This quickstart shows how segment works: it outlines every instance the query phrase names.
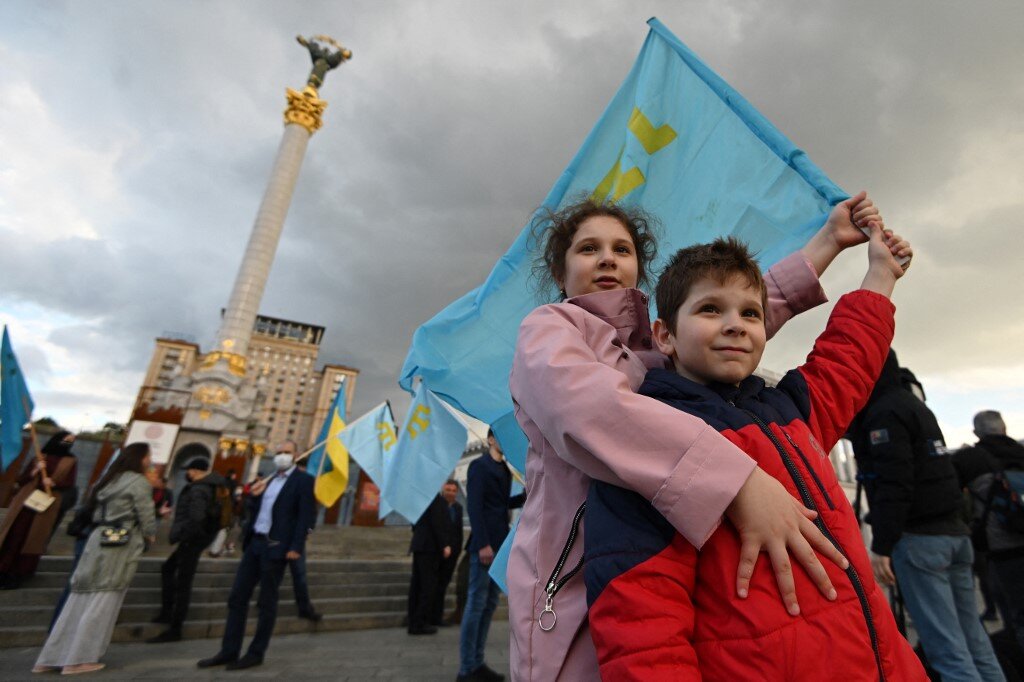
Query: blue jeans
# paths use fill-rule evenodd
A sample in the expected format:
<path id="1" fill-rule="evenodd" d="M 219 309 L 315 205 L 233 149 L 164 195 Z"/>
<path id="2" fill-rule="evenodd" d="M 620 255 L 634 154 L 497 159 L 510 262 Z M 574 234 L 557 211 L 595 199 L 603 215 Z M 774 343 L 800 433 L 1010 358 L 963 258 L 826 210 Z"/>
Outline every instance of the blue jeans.
<path id="1" fill-rule="evenodd" d="M 1005 678 L 997 661 L 989 638 L 980 621 L 977 607 L 972 569 L 973 553 L 969 536 L 927 535 L 904 533 L 892 552 L 892 564 L 906 605 L 918 633 L 929 662 L 941 675 L 944 682 L 1005 682 Z"/>
<path id="2" fill-rule="evenodd" d="M 459 675 L 467 675 L 484 664 L 484 652 L 491 619 L 499 601 L 500 588 L 491 579 L 488 573 L 488 567 L 480 564 L 478 551 L 469 551 L 469 584 L 466 604 L 461 623 L 460 642 L 460 664 Z"/>

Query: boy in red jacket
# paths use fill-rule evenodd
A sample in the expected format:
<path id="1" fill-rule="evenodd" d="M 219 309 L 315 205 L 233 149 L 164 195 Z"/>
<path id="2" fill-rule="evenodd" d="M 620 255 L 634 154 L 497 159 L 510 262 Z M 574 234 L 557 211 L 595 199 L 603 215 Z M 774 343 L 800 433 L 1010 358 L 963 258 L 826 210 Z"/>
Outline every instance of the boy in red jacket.
<path id="1" fill-rule="evenodd" d="M 778 598 L 771 568 L 757 559 L 757 548 L 742 547 L 735 528 L 725 523 L 714 532 L 698 554 L 646 500 L 632 492 L 599 481 L 592 484 L 586 506 L 585 567 L 591 634 L 596 646 L 603 680 L 927 680 L 919 661 L 897 629 L 885 597 L 875 581 L 854 513 L 831 467 L 827 454 L 867 399 L 884 362 L 894 331 L 893 306 L 888 299 L 904 270 L 893 256 L 910 256 L 910 246 L 872 222 L 868 269 L 860 289 L 841 297 L 805 365 L 786 374 L 774 389 L 753 374 L 765 348 L 765 288 L 759 268 L 744 245 L 732 237 L 678 251 L 659 279 L 655 293 L 659 318 L 652 327 L 657 348 L 671 359 L 674 369 L 651 369 L 639 391 L 699 417 L 758 461 L 752 476 L 771 476 L 794 496 L 794 502 L 816 512 L 813 522 L 849 559 L 848 569 L 822 562 L 836 590 L 824 598 L 805 572 L 790 572 L 801 604 L 788 613 Z M 738 563 L 746 568 L 737 594 L 734 571 Z M 771 556 L 773 564 L 788 565 L 788 556 Z"/>

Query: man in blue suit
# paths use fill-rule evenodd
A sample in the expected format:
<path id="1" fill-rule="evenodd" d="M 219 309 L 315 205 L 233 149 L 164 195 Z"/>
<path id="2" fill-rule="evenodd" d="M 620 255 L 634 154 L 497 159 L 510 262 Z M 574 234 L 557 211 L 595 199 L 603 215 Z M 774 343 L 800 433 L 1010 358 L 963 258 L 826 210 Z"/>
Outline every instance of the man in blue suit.
<path id="1" fill-rule="evenodd" d="M 466 604 L 462 619 L 460 635 L 460 666 L 457 682 L 496 682 L 505 677 L 484 663 L 484 651 L 492 617 L 498 602 L 500 589 L 491 579 L 488 572 L 490 565 L 509 532 L 509 509 L 524 505 L 525 493 L 511 498 L 511 473 L 505 463 L 503 451 L 492 430 L 487 435 L 488 453 L 471 462 L 467 474 L 467 502 L 471 531 L 467 547 L 469 562 L 469 584 Z"/>
<path id="2" fill-rule="evenodd" d="M 274 459 L 276 473 L 252 485 L 248 502 L 251 522 L 243 535 L 243 553 L 228 600 L 229 611 L 220 651 L 215 656 L 200 660 L 197 666 L 204 668 L 225 664 L 228 670 L 239 670 L 261 665 L 272 634 L 276 618 L 279 588 L 287 563 L 302 556 L 309 529 L 314 525 L 316 512 L 313 477 L 297 469 L 293 462 L 297 445 L 292 441 L 285 441 L 278 446 Z M 257 585 L 261 586 L 258 604 L 259 615 L 256 632 L 245 655 L 239 658 L 245 630 L 249 602 Z"/>

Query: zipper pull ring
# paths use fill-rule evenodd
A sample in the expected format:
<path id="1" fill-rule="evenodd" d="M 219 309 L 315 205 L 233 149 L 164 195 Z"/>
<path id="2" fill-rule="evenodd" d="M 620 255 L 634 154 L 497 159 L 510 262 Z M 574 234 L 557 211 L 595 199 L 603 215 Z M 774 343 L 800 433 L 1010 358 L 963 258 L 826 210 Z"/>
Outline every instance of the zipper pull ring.
<path id="1" fill-rule="evenodd" d="M 557 615 L 553 609 L 553 594 L 549 591 L 545 601 L 545 606 L 542 612 L 538 618 L 538 624 L 542 631 L 549 632 L 554 628 L 557 620 Z M 544 617 L 549 613 L 551 614 L 550 620 L 550 624 L 545 624 L 549 621 Z"/>

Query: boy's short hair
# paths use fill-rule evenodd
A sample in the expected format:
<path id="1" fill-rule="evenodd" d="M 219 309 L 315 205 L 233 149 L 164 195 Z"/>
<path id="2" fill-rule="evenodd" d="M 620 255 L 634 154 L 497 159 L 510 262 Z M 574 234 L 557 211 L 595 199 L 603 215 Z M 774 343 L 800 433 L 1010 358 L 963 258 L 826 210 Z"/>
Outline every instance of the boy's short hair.
<path id="1" fill-rule="evenodd" d="M 767 290 L 760 268 L 746 244 L 733 236 L 716 238 L 713 242 L 686 247 L 676 252 L 662 272 L 656 285 L 655 296 L 658 317 L 669 325 L 670 330 L 674 333 L 679 309 L 688 296 L 695 283 L 704 278 L 711 278 L 722 284 L 731 276 L 738 275 L 746 279 L 750 285 L 760 290 L 763 310 L 767 310 Z"/>

